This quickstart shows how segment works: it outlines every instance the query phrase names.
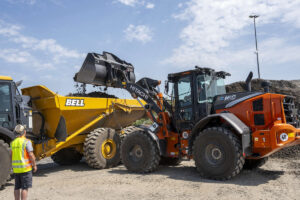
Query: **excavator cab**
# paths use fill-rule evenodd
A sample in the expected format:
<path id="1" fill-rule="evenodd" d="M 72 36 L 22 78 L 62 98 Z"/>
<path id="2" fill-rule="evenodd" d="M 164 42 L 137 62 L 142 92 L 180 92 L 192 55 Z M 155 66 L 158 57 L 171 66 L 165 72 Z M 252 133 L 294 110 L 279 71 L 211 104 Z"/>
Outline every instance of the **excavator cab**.
<path id="1" fill-rule="evenodd" d="M 205 117 L 213 112 L 212 107 L 215 96 L 225 94 L 226 92 L 224 80 L 226 76 L 228 76 L 231 74 L 224 72 L 215 72 L 215 70 L 208 68 L 202 68 L 196 67 L 195 69 L 178 73 L 168 74 L 168 83 L 173 83 L 173 91 L 172 102 L 174 110 L 173 114 L 176 122 L 176 126 L 177 130 L 182 131 L 187 130 L 191 130 L 198 121 Z"/>

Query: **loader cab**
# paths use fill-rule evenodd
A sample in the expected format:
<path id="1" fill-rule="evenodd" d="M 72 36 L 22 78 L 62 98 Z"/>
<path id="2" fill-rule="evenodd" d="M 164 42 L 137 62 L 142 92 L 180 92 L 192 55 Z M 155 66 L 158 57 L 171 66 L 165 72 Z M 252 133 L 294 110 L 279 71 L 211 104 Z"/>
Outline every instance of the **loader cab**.
<path id="1" fill-rule="evenodd" d="M 216 72 L 212 69 L 208 68 L 202 68 L 196 67 L 195 70 L 192 70 L 168 75 L 168 82 L 173 83 L 172 102 L 173 112 L 173 116 L 175 121 L 176 127 L 179 131 L 187 130 L 191 130 L 196 123 L 203 118 L 210 114 L 211 114 L 213 105 L 214 97 L 226 93 L 224 79 L 229 74 L 225 72 Z"/>

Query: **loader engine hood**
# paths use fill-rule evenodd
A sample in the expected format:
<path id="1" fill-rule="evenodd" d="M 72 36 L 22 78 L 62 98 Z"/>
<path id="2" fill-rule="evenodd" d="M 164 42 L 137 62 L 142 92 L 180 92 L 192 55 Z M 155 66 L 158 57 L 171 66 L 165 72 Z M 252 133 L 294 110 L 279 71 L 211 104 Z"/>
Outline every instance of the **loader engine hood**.
<path id="1" fill-rule="evenodd" d="M 79 72 L 75 74 L 74 81 L 86 84 L 90 84 L 98 86 L 102 86 L 120 88 L 123 82 L 132 83 L 136 82 L 135 81 L 134 67 L 130 64 L 111 53 L 103 52 L 102 54 L 92 53 L 88 53 L 82 66 Z"/>
<path id="2" fill-rule="evenodd" d="M 214 110 L 225 109 L 230 108 L 246 100 L 257 96 L 263 94 L 263 92 L 242 92 L 238 93 L 233 93 L 221 95 L 216 96 L 214 99 L 214 101 L 213 106 Z"/>

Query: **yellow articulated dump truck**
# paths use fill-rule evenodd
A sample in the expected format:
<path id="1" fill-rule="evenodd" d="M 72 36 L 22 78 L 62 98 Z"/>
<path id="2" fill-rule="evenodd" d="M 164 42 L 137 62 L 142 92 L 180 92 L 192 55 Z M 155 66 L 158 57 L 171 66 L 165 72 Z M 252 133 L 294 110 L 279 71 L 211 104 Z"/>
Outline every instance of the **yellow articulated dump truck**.
<path id="1" fill-rule="evenodd" d="M 14 82 L 11 77 L 4 76 L 0 76 L 0 181 L 0 187 L 5 184 L 11 171 L 11 160 L 9 146 L 10 142 L 15 138 L 14 127 L 18 124 L 26 125 L 27 137 L 32 141 L 34 149 L 34 153 L 38 160 L 51 156 L 54 162 L 64 165 L 79 162 L 84 155 L 85 160 L 90 167 L 101 169 L 116 166 L 120 161 L 120 144 L 125 127 L 128 126 L 145 115 L 145 112 L 140 101 L 129 99 L 105 98 L 81 97 L 71 97 L 58 95 L 47 88 L 43 86 L 35 86 L 21 89 L 22 94 L 18 91 L 19 82 Z"/>

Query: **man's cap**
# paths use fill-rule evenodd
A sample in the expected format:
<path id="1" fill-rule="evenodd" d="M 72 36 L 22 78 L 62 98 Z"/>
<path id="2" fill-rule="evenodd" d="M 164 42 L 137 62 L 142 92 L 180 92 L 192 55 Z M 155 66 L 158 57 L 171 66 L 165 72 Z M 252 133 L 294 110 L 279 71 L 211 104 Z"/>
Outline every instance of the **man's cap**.
<path id="1" fill-rule="evenodd" d="M 24 134 L 26 130 L 25 126 L 24 126 L 20 124 L 19 124 L 15 127 L 14 132 L 18 135 L 23 135 Z"/>

